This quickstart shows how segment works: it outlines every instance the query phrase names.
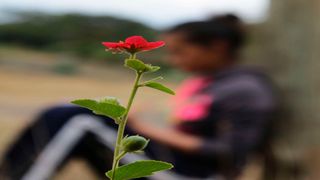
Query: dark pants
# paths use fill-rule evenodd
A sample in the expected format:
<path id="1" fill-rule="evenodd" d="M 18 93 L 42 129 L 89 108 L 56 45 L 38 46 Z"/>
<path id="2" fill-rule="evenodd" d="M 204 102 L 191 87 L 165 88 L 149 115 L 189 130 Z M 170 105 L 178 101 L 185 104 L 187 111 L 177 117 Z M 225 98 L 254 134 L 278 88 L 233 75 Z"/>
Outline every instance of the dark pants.
<path id="1" fill-rule="evenodd" d="M 108 118 L 94 115 L 88 110 L 83 108 L 71 106 L 63 106 L 51 108 L 43 113 L 27 128 L 23 132 L 12 145 L 4 156 L 4 158 L 0 166 L 1 173 L 4 177 L 0 179 L 8 179 L 17 180 L 22 178 L 29 171 L 46 147 L 52 140 L 66 125 L 74 117 L 78 115 L 89 115 L 98 119 L 101 125 L 116 130 L 116 125 L 113 120 Z M 103 176 L 107 170 L 111 169 L 113 154 L 113 149 L 112 145 L 107 146 L 101 137 L 99 139 L 95 131 L 87 131 L 79 138 L 77 140 L 71 141 L 66 145 L 70 145 L 70 142 L 75 143 L 68 149 L 59 149 L 58 147 L 57 154 L 61 151 L 66 151 L 61 153 L 65 154 L 62 159 L 54 168 L 55 171 L 62 168 L 70 158 L 79 157 L 87 161 L 102 179 L 107 179 Z M 151 142 L 145 150 L 145 156 L 155 159 L 170 161 L 169 156 L 161 150 L 165 149 L 161 145 Z M 127 127 L 125 134 L 136 134 Z M 68 133 L 61 139 L 63 140 L 67 139 Z M 113 137 L 101 136 L 104 138 L 115 138 Z M 70 131 L 69 135 L 74 135 L 74 133 Z M 86 129 L 86 124 L 81 125 Z M 74 128 L 74 130 L 80 130 Z"/>

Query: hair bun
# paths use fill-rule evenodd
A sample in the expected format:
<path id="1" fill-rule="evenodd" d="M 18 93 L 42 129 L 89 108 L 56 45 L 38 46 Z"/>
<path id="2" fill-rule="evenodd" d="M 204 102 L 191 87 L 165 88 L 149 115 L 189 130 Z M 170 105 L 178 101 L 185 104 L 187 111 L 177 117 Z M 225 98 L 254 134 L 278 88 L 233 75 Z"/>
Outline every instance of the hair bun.
<path id="1" fill-rule="evenodd" d="M 224 33 L 228 33 L 228 37 L 233 41 L 233 45 L 236 47 L 241 47 L 244 43 L 246 35 L 245 26 L 241 19 L 237 16 L 233 14 L 225 14 L 221 15 L 215 16 L 206 21 L 208 23 L 212 25 L 213 26 L 218 26 L 223 29 Z"/>
<path id="2" fill-rule="evenodd" d="M 224 14 L 226 15 L 221 15 L 215 16 L 209 19 L 208 22 L 212 23 L 216 23 L 225 25 L 230 26 L 242 26 L 242 20 L 237 16 L 233 14 Z"/>

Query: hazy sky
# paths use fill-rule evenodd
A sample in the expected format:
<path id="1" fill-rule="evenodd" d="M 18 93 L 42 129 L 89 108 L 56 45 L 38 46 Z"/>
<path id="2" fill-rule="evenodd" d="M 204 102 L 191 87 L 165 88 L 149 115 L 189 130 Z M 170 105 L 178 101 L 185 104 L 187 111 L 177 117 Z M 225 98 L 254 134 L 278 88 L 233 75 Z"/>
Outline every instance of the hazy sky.
<path id="1" fill-rule="evenodd" d="M 160 28 L 168 26 L 182 21 L 201 19 L 216 14 L 227 12 L 233 12 L 240 16 L 249 22 L 258 22 L 266 18 L 269 5 L 269 0 L 0 0 L 0 20 L 5 20 L 4 12 L 12 10 L 31 11 L 40 11 L 52 13 L 56 13 L 77 12 L 96 15 L 111 15 L 135 20 L 149 25 L 153 27 Z"/>

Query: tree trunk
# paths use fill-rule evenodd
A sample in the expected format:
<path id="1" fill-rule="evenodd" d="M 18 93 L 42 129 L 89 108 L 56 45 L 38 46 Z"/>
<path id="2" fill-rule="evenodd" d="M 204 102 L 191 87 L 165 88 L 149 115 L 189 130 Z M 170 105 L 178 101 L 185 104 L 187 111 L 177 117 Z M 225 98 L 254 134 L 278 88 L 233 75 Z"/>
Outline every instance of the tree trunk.
<path id="1" fill-rule="evenodd" d="M 263 65 L 276 81 L 281 90 L 281 98 L 287 113 L 281 117 L 278 131 L 276 135 L 275 152 L 281 163 L 290 165 L 291 175 L 298 175 L 293 173 L 298 173 L 300 164 L 307 153 L 312 149 L 319 147 L 320 141 L 320 67 L 320 0 L 272 0 L 269 18 L 266 23 L 254 28 L 253 37 L 254 44 L 248 49 L 252 62 Z"/>

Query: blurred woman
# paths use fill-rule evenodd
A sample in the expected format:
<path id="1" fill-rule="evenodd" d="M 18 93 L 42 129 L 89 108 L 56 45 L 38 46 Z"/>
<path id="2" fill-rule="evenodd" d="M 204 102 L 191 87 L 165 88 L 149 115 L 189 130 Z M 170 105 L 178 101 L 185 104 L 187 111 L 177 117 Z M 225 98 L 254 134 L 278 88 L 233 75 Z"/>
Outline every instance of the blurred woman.
<path id="1" fill-rule="evenodd" d="M 127 134 L 139 134 L 151 140 L 143 155 L 135 155 L 129 156 L 123 161 L 130 161 L 137 159 L 152 158 L 171 162 L 175 166 L 173 171 L 162 174 L 160 179 L 186 179 L 190 178 L 199 179 L 204 178 L 213 179 L 218 178 L 233 179 L 239 176 L 245 165 L 249 156 L 260 151 L 265 143 L 269 124 L 275 109 L 276 103 L 272 85 L 264 74 L 253 68 L 236 65 L 239 59 L 239 53 L 245 41 L 245 29 L 239 18 L 233 15 L 224 15 L 215 17 L 206 21 L 188 22 L 172 28 L 163 33 L 167 46 L 170 62 L 175 67 L 188 72 L 194 75 L 182 83 L 173 100 L 174 104 L 173 112 L 170 118 L 172 123 L 169 128 L 160 128 L 150 123 L 143 122 L 131 116 L 128 123 Z M 98 173 L 103 176 L 105 171 L 111 168 L 113 144 L 116 136 L 115 125 L 104 117 L 98 116 L 83 108 L 71 106 L 61 106 L 51 108 L 42 113 L 21 135 L 11 147 L 4 158 L 1 167 L 3 174 L 10 179 L 28 179 L 33 180 L 50 178 L 53 173 L 73 157 L 81 157 L 87 160 Z"/>

